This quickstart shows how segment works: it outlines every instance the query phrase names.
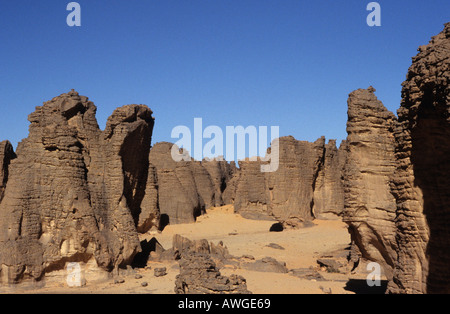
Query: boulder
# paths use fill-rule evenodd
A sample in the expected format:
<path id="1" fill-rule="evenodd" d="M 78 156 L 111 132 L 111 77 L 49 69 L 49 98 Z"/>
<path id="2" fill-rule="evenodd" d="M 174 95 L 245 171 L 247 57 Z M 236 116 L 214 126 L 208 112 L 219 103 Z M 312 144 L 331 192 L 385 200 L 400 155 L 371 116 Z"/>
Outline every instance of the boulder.
<path id="1" fill-rule="evenodd" d="M 228 277 L 221 275 L 217 266 L 215 260 L 222 262 L 226 259 L 231 257 L 222 242 L 217 245 L 208 244 L 207 240 L 198 240 L 194 241 L 176 234 L 173 239 L 173 246 L 171 250 L 178 253 L 176 255 L 178 259 L 180 268 L 180 274 L 176 276 L 175 289 L 175 293 L 180 294 L 247 294 L 252 293 L 247 290 L 246 281 L 243 277 L 235 275 Z"/>

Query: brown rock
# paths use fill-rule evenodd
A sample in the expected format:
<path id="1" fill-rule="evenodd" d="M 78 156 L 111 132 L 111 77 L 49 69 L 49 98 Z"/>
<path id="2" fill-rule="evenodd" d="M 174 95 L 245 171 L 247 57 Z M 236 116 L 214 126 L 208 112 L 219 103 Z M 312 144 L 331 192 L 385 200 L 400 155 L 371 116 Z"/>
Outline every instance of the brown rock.
<path id="1" fill-rule="evenodd" d="M 259 260 L 257 260 L 253 262 L 245 262 L 241 263 L 240 267 L 248 270 L 262 272 L 287 273 L 288 271 L 284 262 L 280 262 L 275 259 L 271 257 L 266 257 Z"/>
<path id="2" fill-rule="evenodd" d="M 396 122 L 395 116 L 384 107 L 374 94 L 374 90 L 371 86 L 368 90 L 361 89 L 353 92 L 349 95 L 348 106 L 347 140 L 345 144 L 347 152 L 344 174 L 345 207 L 343 218 L 348 225 L 352 240 L 359 248 L 363 258 L 378 262 L 383 265 L 388 276 L 392 274 L 392 269 L 397 256 L 397 245 L 395 237 L 396 231 L 394 222 L 396 207 L 395 199 L 390 190 L 390 179 L 396 166 L 394 153 L 395 143 L 393 132 Z"/>
<path id="3" fill-rule="evenodd" d="M 175 287 L 175 294 L 247 294 L 252 293 L 247 290 L 246 281 L 243 277 L 235 275 L 228 277 L 221 275 L 210 255 L 206 253 L 190 252 L 189 251 L 184 253 L 179 261 L 180 269 L 180 274 L 176 276 Z"/>
<path id="4" fill-rule="evenodd" d="M 398 258 L 395 263 L 394 278 L 389 284 L 388 291 L 395 293 L 450 293 L 450 229 L 449 225 L 450 201 L 450 43 L 450 23 L 447 23 L 443 31 L 432 39 L 428 45 L 420 47 L 418 55 L 414 57 L 402 90 L 402 102 L 398 114 L 399 125 L 395 134 L 398 144 L 396 150 L 397 166 L 394 177 L 392 189 L 397 201 L 397 217 L 396 221 L 398 249 Z"/>
<path id="5" fill-rule="evenodd" d="M 211 205 L 217 207 L 228 204 L 232 204 L 232 196 L 224 196 L 225 191 L 228 189 L 230 180 L 231 180 L 235 171 L 235 163 L 229 163 L 224 160 L 218 160 L 216 159 L 212 160 L 204 159 L 201 164 L 207 171 L 214 185 L 214 203 Z M 231 186 L 230 191 L 231 193 L 232 188 Z"/>
<path id="6" fill-rule="evenodd" d="M 2 282 L 15 283 L 28 278 L 39 280 L 46 274 L 56 270 L 63 270 L 67 261 L 85 264 L 93 259 L 100 269 L 107 271 L 129 264 L 140 248 L 136 229 L 147 176 L 149 148 L 154 120 L 150 109 L 142 105 L 131 105 L 116 109 L 108 120 L 104 133 L 99 128 L 95 117 L 96 107 L 88 99 L 72 90 L 37 107 L 35 112 L 29 115 L 29 136 L 17 146 L 17 157 L 10 166 L 8 182 L 0 208 L 0 261 Z"/>
<path id="7" fill-rule="evenodd" d="M 162 218 L 168 223 L 174 224 L 194 222 L 199 215 L 204 214 L 206 209 L 216 206 L 221 206 L 232 202 L 234 196 L 233 187 L 227 190 L 228 184 L 234 173 L 233 164 L 220 160 L 210 160 L 206 159 L 200 162 L 193 159 L 189 156 L 187 152 L 183 152 L 187 157 L 183 160 L 178 162 L 173 160 L 171 153 L 172 148 L 174 144 L 166 142 L 162 142 L 154 145 L 150 152 L 150 162 L 156 172 L 157 183 L 147 183 L 147 189 L 152 186 L 157 186 L 158 207 Z M 151 188 L 149 195 L 155 195 L 155 188 Z M 224 196 L 225 190 L 229 191 L 228 196 Z M 153 204 L 156 196 L 151 198 Z"/>
<path id="8" fill-rule="evenodd" d="M 235 193 L 234 208 L 236 212 L 246 218 L 253 219 L 272 219 L 272 213 L 269 207 L 270 205 L 270 196 L 267 184 L 267 177 L 266 173 L 261 172 L 261 161 L 251 161 L 246 160 L 242 161 L 239 161 L 239 170 L 237 173 L 237 178 L 235 184 Z"/>
<path id="9" fill-rule="evenodd" d="M 227 175 L 226 187 L 223 193 L 222 194 L 223 204 L 225 205 L 230 204 L 234 204 L 235 202 L 236 194 L 236 190 L 239 177 L 239 168 L 236 167 L 236 163 L 232 160 L 228 165 L 229 171 L 229 175 Z"/>
<path id="10" fill-rule="evenodd" d="M 154 144 L 151 150 L 149 159 L 151 164 L 155 167 L 157 175 L 158 187 L 158 199 L 161 218 L 165 220 L 165 224 L 170 223 L 170 224 L 189 223 L 194 222 L 197 217 L 205 212 L 205 200 L 201 197 L 198 186 L 202 192 L 204 196 L 211 202 L 211 198 L 205 196 L 207 194 L 212 196 L 214 188 L 212 182 L 208 182 L 211 193 L 204 192 L 206 184 L 200 183 L 201 179 L 205 179 L 205 173 L 199 169 L 198 165 L 191 161 L 181 161 L 177 162 L 172 159 L 171 150 L 174 144 L 166 142 Z"/>
<path id="11" fill-rule="evenodd" d="M 314 191 L 314 196 L 313 213 L 316 218 L 323 217 L 327 214 L 342 215 L 344 207 L 343 170 L 346 158 L 345 141 L 338 150 L 336 146 L 336 140 L 331 140 L 325 145 L 325 149 L 323 163 L 320 168 L 315 184 Z"/>
<path id="12" fill-rule="evenodd" d="M 167 275 L 167 271 L 166 267 L 162 267 L 158 268 L 155 268 L 154 271 L 154 276 L 157 277 L 162 277 L 166 275 Z"/>
<path id="13" fill-rule="evenodd" d="M 194 241 L 179 235 L 174 235 L 172 251 L 177 252 L 176 256 L 179 258 L 180 274 L 176 276 L 175 291 L 178 294 L 246 294 L 251 293 L 247 290 L 246 281 L 243 277 L 234 275 L 227 277 L 221 275 L 218 269 L 216 261 L 222 264 L 227 258 L 233 258 L 228 252 L 228 250 L 221 241 L 218 245 L 210 244 L 204 239 Z"/>
<path id="14" fill-rule="evenodd" d="M 279 141 L 279 169 L 274 172 L 261 172 L 262 161 L 251 161 L 247 160 L 239 162 L 239 170 L 237 174 L 234 205 L 236 212 L 248 218 L 277 220 L 283 223 L 294 219 L 309 220 L 314 219 L 314 193 L 319 172 L 323 167 L 325 148 L 325 138 L 323 137 L 312 143 L 304 141 L 298 141 L 292 137 L 281 137 Z"/>
<path id="15" fill-rule="evenodd" d="M 160 228 L 160 211 L 159 207 L 158 182 L 157 171 L 155 167 L 149 163 L 147 181 L 145 187 L 145 194 L 143 198 L 140 206 L 141 210 L 139 216 L 139 220 L 137 224 L 137 230 L 141 233 L 145 233 L 153 228 Z"/>

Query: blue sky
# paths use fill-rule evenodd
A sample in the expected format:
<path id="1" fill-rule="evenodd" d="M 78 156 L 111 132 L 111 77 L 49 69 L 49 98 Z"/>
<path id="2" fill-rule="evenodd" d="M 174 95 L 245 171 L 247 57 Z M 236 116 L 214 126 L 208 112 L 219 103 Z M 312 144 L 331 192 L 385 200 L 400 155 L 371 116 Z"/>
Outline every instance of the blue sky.
<path id="1" fill-rule="evenodd" d="M 8 139 L 15 145 L 29 134 L 27 116 L 37 105 L 73 88 L 93 101 L 98 108 L 97 118 L 102 129 L 115 107 L 134 103 L 147 105 L 153 110 L 156 121 L 153 142 L 171 141 L 171 130 L 178 125 L 193 126 L 194 117 L 202 117 L 204 126 L 217 125 L 225 130 L 225 126 L 280 126 L 280 136 L 291 135 L 300 140 L 313 141 L 322 135 L 339 141 L 346 138 L 347 98 L 351 91 L 373 85 L 377 90 L 376 94 L 388 109 L 395 112 L 400 105 L 401 85 L 419 45 L 428 44 L 430 37 L 442 31 L 444 23 L 450 21 L 450 0 L 417 1 L 396 0 L 380 1 L 382 27 L 369 27 L 366 23 L 368 1 L 362 0 L 132 0 L 80 0 L 82 27 L 69 27 L 66 23 L 68 0 L 1 0 L 0 7 L 0 140 Z"/>

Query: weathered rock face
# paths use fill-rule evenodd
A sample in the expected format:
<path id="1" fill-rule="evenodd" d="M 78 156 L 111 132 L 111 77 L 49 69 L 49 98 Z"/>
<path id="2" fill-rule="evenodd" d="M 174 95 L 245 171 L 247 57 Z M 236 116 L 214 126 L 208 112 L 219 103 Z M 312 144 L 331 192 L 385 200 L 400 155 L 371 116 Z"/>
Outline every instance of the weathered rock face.
<path id="1" fill-rule="evenodd" d="M 418 55 L 414 58 L 402 90 L 402 103 L 398 113 L 399 126 L 395 133 L 398 145 L 396 151 L 396 156 L 398 163 L 393 182 L 393 191 L 397 201 L 397 227 L 398 259 L 395 264 L 394 279 L 389 285 L 388 291 L 396 293 L 450 293 L 450 218 L 450 23 L 447 23 L 443 32 L 433 38 L 427 46 L 420 47 Z"/>
<path id="2" fill-rule="evenodd" d="M 342 143 L 339 149 L 336 146 L 336 140 L 331 140 L 325 145 L 325 149 L 323 163 L 318 174 L 315 184 L 314 195 L 314 202 L 313 211 L 316 218 L 320 217 L 324 214 L 331 213 L 337 215 L 341 215 L 343 211 L 344 205 L 343 171 L 343 170 L 346 159 L 346 151 L 345 142 Z"/>
<path id="3" fill-rule="evenodd" d="M 100 130 L 95 118 L 96 106 L 86 98 L 72 91 L 36 107 L 36 111 L 29 115 L 29 136 L 17 145 L 17 158 L 10 163 L 8 182 L 0 208 L 0 261 L 2 282 L 15 283 L 28 278 L 39 280 L 47 273 L 58 270 L 63 270 L 67 262 L 78 262 L 82 264 L 95 264 L 97 268 L 109 271 L 130 263 L 134 256 L 140 249 L 136 226 L 139 221 L 140 207 L 144 194 L 148 170 L 148 157 L 154 120 L 150 109 L 142 105 L 129 105 L 116 109 L 108 120 L 105 132 Z"/>
<path id="4" fill-rule="evenodd" d="M 2 200 L 4 191 L 6 187 L 6 184 L 8 180 L 9 169 L 9 165 L 12 159 L 16 158 L 13 148 L 10 142 L 8 141 L 2 141 L 4 142 L 0 142 L 0 203 Z"/>
<path id="5" fill-rule="evenodd" d="M 214 185 L 214 203 L 211 205 L 217 207 L 232 203 L 231 197 L 225 195 L 225 192 L 229 186 L 229 184 L 236 170 L 234 163 L 229 163 L 226 161 L 213 159 L 215 160 L 203 160 L 201 164 L 207 171 Z M 234 188 L 231 186 L 229 192 Z"/>
<path id="6" fill-rule="evenodd" d="M 213 258 L 224 259 L 228 258 L 228 250 L 220 244 L 216 246 L 206 240 L 201 240 L 193 241 L 175 234 L 173 241 L 173 246 L 172 250 L 176 251 L 180 267 L 180 274 L 176 276 L 175 289 L 175 294 L 247 294 L 252 293 L 247 290 L 246 281 L 243 277 L 235 275 L 234 274 L 229 277 L 221 275 Z"/>
<path id="7" fill-rule="evenodd" d="M 214 189 L 213 184 L 208 174 L 203 171 L 194 161 L 174 161 L 171 155 L 171 149 L 174 144 L 166 142 L 156 143 L 151 149 L 149 159 L 151 164 L 155 167 L 157 175 L 159 207 L 162 220 L 165 220 L 164 224 L 171 223 L 169 224 L 189 223 L 194 222 L 197 217 L 205 212 L 205 198 L 210 205 L 213 199 Z M 204 180 L 210 180 L 205 183 Z"/>
<path id="8" fill-rule="evenodd" d="M 345 144 L 347 152 L 344 174 L 345 208 L 342 219 L 348 224 L 352 240 L 359 248 L 363 257 L 369 260 L 378 262 L 383 265 L 387 276 L 392 275 L 392 269 L 397 256 L 396 250 L 397 246 L 395 237 L 396 229 L 394 222 L 396 207 L 396 201 L 390 190 L 390 180 L 396 166 L 396 162 L 394 154 L 395 144 L 393 129 L 396 124 L 396 117 L 384 107 L 374 94 L 375 90 L 371 88 L 356 90 L 349 95 L 348 104 L 348 119 L 347 128 L 348 136 Z"/>
<path id="9" fill-rule="evenodd" d="M 140 205 L 141 210 L 139 216 L 139 220 L 137 224 L 137 228 L 138 232 L 143 233 L 149 231 L 152 227 L 156 228 L 160 228 L 160 216 L 159 201 L 158 188 L 159 190 L 158 182 L 157 171 L 154 165 L 149 164 L 148 171 L 147 182 L 145 186 L 145 194 L 142 200 L 141 207 Z"/>
<path id="10" fill-rule="evenodd" d="M 231 202 L 232 195 L 224 196 L 225 191 L 234 173 L 234 165 L 222 160 L 209 160 L 197 161 L 190 157 L 187 152 L 183 152 L 186 156 L 180 161 L 175 161 L 172 157 L 171 151 L 174 144 L 166 142 L 162 142 L 154 145 L 150 152 L 150 163 L 156 172 L 156 180 L 158 200 L 158 204 L 163 224 L 171 223 L 169 224 L 189 223 L 194 222 L 197 216 L 204 214 L 206 209 L 216 206 L 221 206 Z M 147 184 L 147 188 L 152 185 L 154 184 Z"/>
<path id="11" fill-rule="evenodd" d="M 317 217 L 320 213 L 329 212 L 340 214 L 343 208 L 343 193 L 340 167 L 342 167 L 343 158 L 336 148 L 334 140 L 326 145 L 324 136 L 313 143 L 297 140 L 292 137 L 281 137 L 279 141 L 279 167 L 277 171 L 265 173 L 261 172 L 262 161 L 240 161 L 237 174 L 234 205 L 237 212 L 247 218 L 266 219 L 273 219 L 284 222 L 297 218 L 301 220 L 310 220 Z"/>
<path id="12" fill-rule="evenodd" d="M 280 165 L 278 171 L 274 172 L 268 173 L 268 187 L 270 196 L 272 215 L 282 222 L 292 217 L 297 217 L 309 220 L 314 218 L 314 192 L 319 172 L 323 165 L 324 154 L 325 150 L 325 138 L 323 137 L 312 143 L 304 141 L 298 141 L 291 137 L 280 138 L 280 154 L 279 159 Z"/>
<path id="13" fill-rule="evenodd" d="M 230 204 L 234 204 L 235 202 L 236 194 L 236 190 L 239 177 L 239 171 L 240 169 L 236 167 L 236 162 L 232 161 L 228 164 L 229 172 L 229 176 L 227 176 L 226 187 L 222 195 L 223 204 L 225 205 Z"/>
<path id="14" fill-rule="evenodd" d="M 239 162 L 239 170 L 237 173 L 237 178 L 235 184 L 235 196 L 234 205 L 235 211 L 244 217 L 252 219 L 272 219 L 272 213 L 269 207 L 270 205 L 270 196 L 267 184 L 267 177 L 265 173 L 261 172 L 261 161 L 253 161 L 243 160 Z"/>

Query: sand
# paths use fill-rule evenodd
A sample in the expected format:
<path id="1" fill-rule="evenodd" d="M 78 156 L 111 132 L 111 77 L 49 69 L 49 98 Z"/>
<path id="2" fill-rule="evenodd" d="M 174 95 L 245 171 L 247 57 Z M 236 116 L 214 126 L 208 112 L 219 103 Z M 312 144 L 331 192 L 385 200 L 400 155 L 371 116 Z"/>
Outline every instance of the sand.
<path id="1" fill-rule="evenodd" d="M 192 240 L 203 239 L 216 243 L 222 241 L 233 256 L 251 255 L 256 259 L 271 257 L 286 263 L 288 269 L 317 267 L 317 258 L 333 251 L 342 250 L 349 246 L 350 239 L 345 223 L 339 220 L 314 220 L 314 226 L 308 228 L 285 230 L 281 232 L 269 232 L 272 221 L 262 221 L 246 219 L 234 213 L 232 205 L 218 208 L 211 208 L 193 224 L 168 225 L 161 233 L 147 234 L 141 235 L 141 240 L 155 238 L 165 248 L 170 248 L 172 244 L 172 239 L 175 234 L 179 234 Z M 146 268 L 136 268 L 121 276 L 123 283 L 114 283 L 114 279 L 108 279 L 101 282 L 89 282 L 83 287 L 68 287 L 66 282 L 48 282 L 42 287 L 38 289 L 23 286 L 12 288 L 4 287 L 0 288 L 0 292 L 29 293 L 133 293 L 174 294 L 175 278 L 179 271 L 177 261 L 160 263 L 149 262 Z M 227 267 L 220 269 L 222 274 L 228 276 L 233 273 L 243 276 L 247 281 L 247 289 L 256 294 L 322 294 L 326 291 L 338 294 L 344 294 L 355 293 L 355 289 L 351 289 L 351 282 L 363 282 L 361 275 L 355 275 L 319 272 L 327 281 L 317 281 L 298 278 L 289 273 L 284 274 L 252 271 Z M 162 277 L 154 277 L 154 269 L 159 267 L 167 267 L 167 275 Z M 284 250 L 268 247 L 272 243 L 282 246 Z M 144 281 L 147 285 L 143 286 Z"/>

